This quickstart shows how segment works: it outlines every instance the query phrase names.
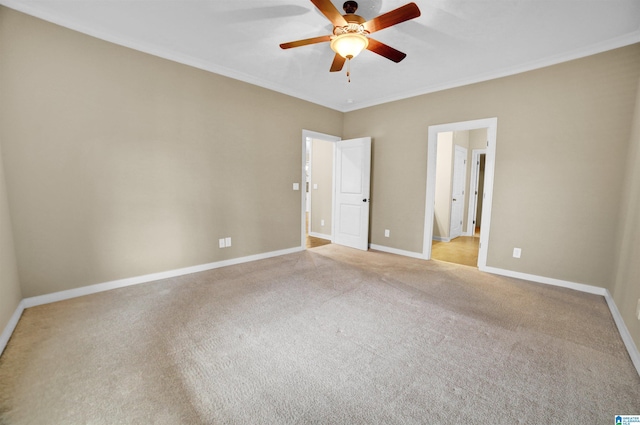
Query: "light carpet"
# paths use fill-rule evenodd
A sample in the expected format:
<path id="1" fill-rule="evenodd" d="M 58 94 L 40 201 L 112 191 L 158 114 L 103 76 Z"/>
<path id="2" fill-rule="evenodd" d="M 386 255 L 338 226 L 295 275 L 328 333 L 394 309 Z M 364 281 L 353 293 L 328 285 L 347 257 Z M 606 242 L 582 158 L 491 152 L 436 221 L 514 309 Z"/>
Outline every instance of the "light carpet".
<path id="1" fill-rule="evenodd" d="M 4 425 L 33 424 L 570 424 L 613 424 L 615 414 L 640 414 L 640 378 L 632 365 L 603 297 L 482 273 L 473 268 L 434 261 L 425 261 L 376 252 L 361 252 L 332 244 L 303 252 L 130 287 L 26 309 L 0 361 L 0 423 Z"/>

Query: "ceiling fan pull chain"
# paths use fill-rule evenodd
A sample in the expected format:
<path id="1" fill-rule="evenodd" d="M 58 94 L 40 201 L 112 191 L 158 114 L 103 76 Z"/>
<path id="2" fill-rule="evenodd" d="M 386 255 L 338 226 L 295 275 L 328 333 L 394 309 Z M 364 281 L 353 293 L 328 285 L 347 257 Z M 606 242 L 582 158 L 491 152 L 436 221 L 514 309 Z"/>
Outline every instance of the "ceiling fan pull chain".
<path id="1" fill-rule="evenodd" d="M 351 82 L 350 77 L 350 58 L 348 58 L 347 61 L 347 72 L 346 74 L 348 79 L 348 83 L 350 83 Z"/>

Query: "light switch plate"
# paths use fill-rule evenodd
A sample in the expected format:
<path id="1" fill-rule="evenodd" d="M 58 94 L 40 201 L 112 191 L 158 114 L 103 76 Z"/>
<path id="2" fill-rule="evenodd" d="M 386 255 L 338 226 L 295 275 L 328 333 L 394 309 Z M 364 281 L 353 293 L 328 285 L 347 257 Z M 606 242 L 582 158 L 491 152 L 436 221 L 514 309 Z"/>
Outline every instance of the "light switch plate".
<path id="1" fill-rule="evenodd" d="M 219 239 L 219 248 L 225 248 L 226 244 L 225 246 L 225 240 L 226 239 L 223 238 Z"/>
<path id="2" fill-rule="evenodd" d="M 231 237 L 226 237 L 225 239 L 225 243 L 226 247 L 230 247 L 232 245 L 231 241 Z"/>
<path id="3" fill-rule="evenodd" d="M 521 258 L 521 248 L 514 248 L 513 251 L 513 257 L 516 258 Z"/>
<path id="4" fill-rule="evenodd" d="M 299 191 L 299 183 L 293 183 L 293 190 L 297 191 L 298 189 Z"/>

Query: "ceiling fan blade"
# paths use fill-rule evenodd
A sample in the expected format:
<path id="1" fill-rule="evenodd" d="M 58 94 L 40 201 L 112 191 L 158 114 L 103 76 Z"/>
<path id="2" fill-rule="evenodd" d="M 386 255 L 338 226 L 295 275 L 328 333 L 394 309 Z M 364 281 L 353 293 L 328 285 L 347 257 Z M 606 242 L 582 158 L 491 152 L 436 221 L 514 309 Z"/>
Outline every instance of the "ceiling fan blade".
<path id="1" fill-rule="evenodd" d="M 392 61 L 397 63 L 403 60 L 406 56 L 406 54 L 395 49 L 385 44 L 373 39 L 369 38 L 369 43 L 367 49 L 384 57 Z"/>
<path id="2" fill-rule="evenodd" d="M 281 49 L 287 49 L 306 45 L 319 43 L 324 42 L 329 42 L 331 39 L 329 35 L 322 36 L 306 39 L 285 43 L 280 44 Z"/>
<path id="3" fill-rule="evenodd" d="M 372 33 L 383 29 L 406 21 L 420 16 L 420 11 L 418 7 L 415 3 L 410 3 L 383 14 L 363 24 L 365 29 L 370 33 Z"/>
<path id="4" fill-rule="evenodd" d="M 335 6 L 331 2 L 330 0 L 310 0 L 320 11 L 324 15 L 329 19 L 334 26 L 342 26 L 349 25 L 345 19 Z"/>
<path id="5" fill-rule="evenodd" d="M 336 53 L 334 57 L 334 59 L 330 69 L 330 72 L 336 72 L 341 71 L 343 67 L 346 60 L 345 58 L 340 55 Z"/>

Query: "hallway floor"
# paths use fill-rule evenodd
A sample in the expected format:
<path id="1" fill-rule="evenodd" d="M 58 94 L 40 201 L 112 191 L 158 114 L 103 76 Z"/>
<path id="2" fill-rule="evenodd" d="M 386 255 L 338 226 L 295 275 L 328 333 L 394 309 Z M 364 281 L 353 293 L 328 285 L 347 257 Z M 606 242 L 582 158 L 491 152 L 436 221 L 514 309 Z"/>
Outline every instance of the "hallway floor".
<path id="1" fill-rule="evenodd" d="M 432 259 L 453 263 L 475 267 L 477 267 L 478 260 L 479 242 L 480 241 L 479 234 L 475 236 L 464 236 L 458 237 L 448 242 L 433 241 L 432 246 Z"/>
<path id="2" fill-rule="evenodd" d="M 313 248 L 329 244 L 331 244 L 331 241 L 325 239 L 314 237 L 307 235 L 306 238 L 306 248 Z"/>
<path id="3" fill-rule="evenodd" d="M 313 248 L 329 244 L 331 244 L 331 241 L 329 240 L 324 239 L 315 237 L 309 235 L 308 231 L 309 227 L 309 214 L 310 213 L 306 212 L 306 228 L 305 226 L 306 232 L 305 231 L 306 239 L 306 248 Z"/>

